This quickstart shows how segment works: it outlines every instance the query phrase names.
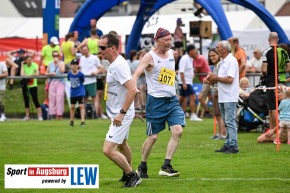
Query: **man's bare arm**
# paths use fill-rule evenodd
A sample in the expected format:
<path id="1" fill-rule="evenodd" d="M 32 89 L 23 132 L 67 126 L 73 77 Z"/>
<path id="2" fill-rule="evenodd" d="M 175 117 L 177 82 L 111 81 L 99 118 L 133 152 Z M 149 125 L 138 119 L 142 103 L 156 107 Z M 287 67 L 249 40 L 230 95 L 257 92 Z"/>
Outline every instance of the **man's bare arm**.
<path id="1" fill-rule="evenodd" d="M 151 55 L 148 53 L 147 52 L 141 60 L 136 70 L 135 71 L 135 72 L 132 77 L 134 82 L 137 83 L 138 80 L 140 76 L 144 71 L 145 69 L 151 65 L 152 67 L 153 65 L 153 61 Z"/>

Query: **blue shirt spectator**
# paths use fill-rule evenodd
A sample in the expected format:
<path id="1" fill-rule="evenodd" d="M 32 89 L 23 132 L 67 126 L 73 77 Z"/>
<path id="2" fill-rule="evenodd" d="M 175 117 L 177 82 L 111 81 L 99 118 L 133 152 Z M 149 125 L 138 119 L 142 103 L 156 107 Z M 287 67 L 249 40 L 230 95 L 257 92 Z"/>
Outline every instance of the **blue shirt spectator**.
<path id="1" fill-rule="evenodd" d="M 74 74 L 71 72 L 68 73 L 68 79 L 71 83 L 71 90 L 70 94 L 71 96 L 69 97 L 72 97 L 85 96 L 85 88 L 83 84 L 85 78 L 83 73 L 79 71 L 77 74 Z"/>

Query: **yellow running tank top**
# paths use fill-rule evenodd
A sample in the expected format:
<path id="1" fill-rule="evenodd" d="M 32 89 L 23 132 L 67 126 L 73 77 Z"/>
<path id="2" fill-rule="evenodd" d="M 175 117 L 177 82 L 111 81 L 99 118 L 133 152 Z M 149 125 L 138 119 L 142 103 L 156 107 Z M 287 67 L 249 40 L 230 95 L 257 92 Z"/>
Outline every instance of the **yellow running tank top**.
<path id="1" fill-rule="evenodd" d="M 97 55 L 98 53 L 98 39 L 96 38 L 97 39 L 88 38 L 87 44 L 89 49 L 90 54 Z"/>

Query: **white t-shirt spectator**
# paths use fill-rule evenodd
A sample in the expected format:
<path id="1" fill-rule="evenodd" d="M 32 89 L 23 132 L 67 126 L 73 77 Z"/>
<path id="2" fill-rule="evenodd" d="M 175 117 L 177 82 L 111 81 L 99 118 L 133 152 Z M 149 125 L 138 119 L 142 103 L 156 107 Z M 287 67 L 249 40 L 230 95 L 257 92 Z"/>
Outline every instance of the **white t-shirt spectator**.
<path id="1" fill-rule="evenodd" d="M 256 72 L 261 72 L 262 65 L 263 61 L 262 60 L 262 56 L 259 60 L 254 57 L 247 63 L 247 66 L 251 68 L 252 67 L 254 67 Z"/>
<path id="2" fill-rule="evenodd" d="M 96 72 L 99 66 L 100 66 L 100 62 L 98 57 L 90 54 L 88 57 L 82 55 L 80 59 L 80 71 L 85 75 L 90 75 L 93 73 L 91 72 Z M 85 77 L 85 80 L 83 84 L 85 85 L 93 83 L 96 83 L 96 77 Z"/>
<path id="3" fill-rule="evenodd" d="M 226 77 L 230 76 L 230 77 L 234 78 L 232 84 L 227 84 L 219 82 L 218 83 L 218 97 L 219 95 L 218 102 L 221 103 L 234 102 L 238 102 L 239 94 L 239 70 L 238 63 L 236 59 L 232 54 L 228 54 L 228 56 L 220 62 L 220 65 L 218 73 L 218 77 Z"/>
<path id="4" fill-rule="evenodd" d="M 182 56 L 179 62 L 179 67 L 178 80 L 179 84 L 182 84 L 182 81 L 180 77 L 180 73 L 184 73 L 184 76 L 186 84 L 190 84 L 191 86 L 194 77 L 193 62 L 193 58 L 192 58 L 187 54 L 186 54 Z"/>
<path id="5" fill-rule="evenodd" d="M 114 118 L 120 111 L 121 110 L 125 100 L 128 91 L 124 84 L 128 81 L 132 79 L 130 68 L 126 60 L 120 55 L 115 59 L 116 60 L 112 63 L 111 63 L 108 69 L 107 74 L 106 80 L 107 88 L 107 93 L 105 93 L 105 95 L 107 94 L 106 107 L 106 111 L 108 115 L 110 118 Z M 135 114 L 134 108 L 134 104 L 132 103 L 126 114 L 129 118 L 134 118 Z"/>
<path id="6" fill-rule="evenodd" d="M 0 63 L 0 74 L 4 74 L 2 73 L 7 72 L 7 68 L 5 63 L 1 62 Z M 6 82 L 4 81 L 6 81 L 5 77 L 4 79 L 0 79 L 0 90 L 2 90 L 2 91 L 6 89 Z"/>

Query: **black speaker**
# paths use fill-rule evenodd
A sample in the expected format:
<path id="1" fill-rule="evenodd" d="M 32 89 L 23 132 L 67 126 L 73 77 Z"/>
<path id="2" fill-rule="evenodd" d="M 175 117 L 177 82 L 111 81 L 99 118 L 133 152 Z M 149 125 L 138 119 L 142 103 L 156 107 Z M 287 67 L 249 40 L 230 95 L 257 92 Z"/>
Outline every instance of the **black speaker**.
<path id="1" fill-rule="evenodd" d="M 211 21 L 191 21 L 189 27 L 190 25 L 190 36 L 194 37 L 199 36 L 197 37 L 207 38 L 211 38 L 212 36 L 212 25 Z"/>
<path id="2" fill-rule="evenodd" d="M 200 34 L 200 21 L 192 21 L 194 22 L 190 22 L 190 36 L 194 37 L 195 36 L 199 36 Z"/>

